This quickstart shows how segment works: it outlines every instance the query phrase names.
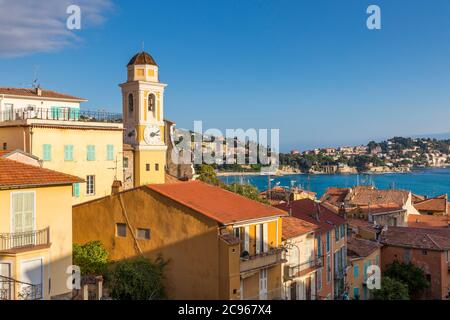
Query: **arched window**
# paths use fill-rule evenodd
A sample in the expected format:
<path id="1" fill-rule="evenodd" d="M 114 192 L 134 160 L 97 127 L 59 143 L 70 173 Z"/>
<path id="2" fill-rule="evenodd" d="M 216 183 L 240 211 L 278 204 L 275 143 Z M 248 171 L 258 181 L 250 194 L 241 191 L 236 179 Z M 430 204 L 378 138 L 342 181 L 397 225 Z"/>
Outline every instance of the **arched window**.
<path id="1" fill-rule="evenodd" d="M 149 93 L 148 100 L 148 111 L 154 112 L 155 110 L 156 98 L 154 94 L 152 92 L 150 95 Z"/>
<path id="2" fill-rule="evenodd" d="M 132 113 L 134 108 L 133 94 L 132 96 L 131 92 L 128 96 L 128 108 L 130 113 Z"/>

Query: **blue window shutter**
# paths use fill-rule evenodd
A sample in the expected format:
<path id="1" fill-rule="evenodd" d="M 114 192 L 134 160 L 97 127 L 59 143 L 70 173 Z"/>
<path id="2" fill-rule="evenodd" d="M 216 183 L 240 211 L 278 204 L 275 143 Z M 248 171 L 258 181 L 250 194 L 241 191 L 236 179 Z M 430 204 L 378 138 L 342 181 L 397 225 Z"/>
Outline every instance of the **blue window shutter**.
<path id="1" fill-rule="evenodd" d="M 73 183 L 73 196 L 75 197 L 79 197 L 80 195 L 80 185 L 79 183 L 75 183 L 74 185 Z"/>
<path id="2" fill-rule="evenodd" d="M 359 294 L 359 289 L 358 287 L 354 287 L 353 292 L 354 299 L 355 298 L 359 298 L 360 292 Z"/>
<path id="3" fill-rule="evenodd" d="M 95 146 L 93 145 L 88 145 L 87 148 L 87 160 L 90 161 L 95 161 Z"/>
<path id="4" fill-rule="evenodd" d="M 43 147 L 43 160 L 46 161 L 51 161 L 51 145 L 49 144 L 44 144 Z"/>
<path id="5" fill-rule="evenodd" d="M 360 266 L 356 265 L 354 267 L 354 277 L 355 279 L 359 277 L 359 267 Z"/>
<path id="6" fill-rule="evenodd" d="M 114 160 L 114 146 L 112 145 L 107 145 L 107 160 L 110 161 Z"/>
<path id="7" fill-rule="evenodd" d="M 73 145 L 65 145 L 64 148 L 64 157 L 65 161 L 73 161 Z"/>

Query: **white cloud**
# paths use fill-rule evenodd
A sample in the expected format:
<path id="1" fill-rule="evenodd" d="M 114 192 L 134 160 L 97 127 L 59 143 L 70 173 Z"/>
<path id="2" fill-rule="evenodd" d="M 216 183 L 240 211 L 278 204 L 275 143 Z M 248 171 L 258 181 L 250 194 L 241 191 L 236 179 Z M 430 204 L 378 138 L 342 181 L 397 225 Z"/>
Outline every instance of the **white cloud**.
<path id="1" fill-rule="evenodd" d="M 10 57 L 21 56 L 41 52 L 51 52 L 59 50 L 65 47 L 75 45 L 81 41 L 80 31 L 76 30 L 68 30 L 66 27 L 66 21 L 68 17 L 66 10 L 69 5 L 78 5 L 81 9 L 81 25 L 82 29 L 94 27 L 104 23 L 106 16 L 113 8 L 112 0 L 0 0 L 0 57 Z"/>

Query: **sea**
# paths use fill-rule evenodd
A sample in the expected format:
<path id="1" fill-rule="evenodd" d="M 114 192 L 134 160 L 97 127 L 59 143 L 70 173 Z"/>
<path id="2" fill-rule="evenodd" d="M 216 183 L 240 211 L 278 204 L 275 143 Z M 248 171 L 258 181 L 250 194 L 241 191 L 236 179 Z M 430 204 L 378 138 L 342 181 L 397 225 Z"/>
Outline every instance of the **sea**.
<path id="1" fill-rule="evenodd" d="M 254 175 L 244 175 L 222 176 L 220 178 L 223 182 L 230 184 L 234 182 L 251 184 L 258 188 L 260 191 L 267 190 L 270 182 L 270 187 L 279 186 L 288 188 L 294 186 L 311 191 L 316 192 L 318 197 L 321 197 L 328 187 L 352 187 L 358 185 L 372 185 L 379 189 L 400 189 L 409 190 L 416 194 L 432 197 L 444 194 L 450 194 L 450 167 L 445 168 L 426 168 L 414 169 L 408 173 L 359 174 L 293 174 L 280 176 Z"/>

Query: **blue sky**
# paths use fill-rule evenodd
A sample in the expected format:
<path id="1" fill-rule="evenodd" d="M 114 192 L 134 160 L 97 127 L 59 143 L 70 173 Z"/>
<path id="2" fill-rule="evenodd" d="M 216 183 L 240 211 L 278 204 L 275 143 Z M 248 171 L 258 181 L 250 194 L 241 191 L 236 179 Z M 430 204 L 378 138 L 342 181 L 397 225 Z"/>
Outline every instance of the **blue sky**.
<path id="1" fill-rule="evenodd" d="M 303 0 L 235 0 L 143 1 L 79 0 L 83 16 L 81 31 L 59 31 L 55 28 L 63 28 L 66 16 L 60 0 L 30 1 L 0 0 L 0 53 L 0 86 L 20 87 L 32 81 L 34 69 L 38 66 L 39 80 L 43 87 L 84 97 L 90 100 L 84 106 L 91 109 L 104 108 L 113 111 L 121 111 L 121 96 L 118 84 L 126 79 L 126 64 L 131 56 L 142 48 L 141 42 L 159 64 L 161 80 L 169 84 L 165 97 L 165 117 L 176 121 L 179 128 L 192 128 L 194 120 L 203 120 L 205 128 L 280 128 L 282 150 L 361 143 L 396 135 L 413 135 L 450 132 L 450 2 L 446 0 L 423 1 Z M 369 31 L 366 27 L 366 10 L 369 4 L 379 4 L 382 14 L 382 30 Z M 13 32 L 23 27 L 27 32 Z"/>

